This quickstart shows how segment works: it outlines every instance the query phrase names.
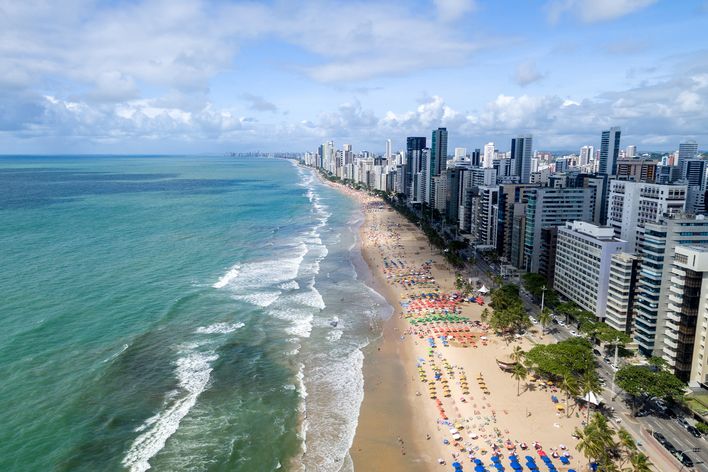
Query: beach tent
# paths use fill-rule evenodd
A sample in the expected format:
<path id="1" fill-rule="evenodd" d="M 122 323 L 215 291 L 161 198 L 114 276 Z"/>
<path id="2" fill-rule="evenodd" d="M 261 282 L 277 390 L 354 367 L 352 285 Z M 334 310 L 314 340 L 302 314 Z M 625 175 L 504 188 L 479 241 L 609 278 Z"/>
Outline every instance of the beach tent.
<path id="1" fill-rule="evenodd" d="M 483 294 L 489 293 L 490 290 L 484 285 L 479 289 L 477 291 Z"/>
<path id="2" fill-rule="evenodd" d="M 594 405 L 598 405 L 601 401 L 593 392 L 589 392 L 584 398 L 583 396 L 583 400 Z"/>

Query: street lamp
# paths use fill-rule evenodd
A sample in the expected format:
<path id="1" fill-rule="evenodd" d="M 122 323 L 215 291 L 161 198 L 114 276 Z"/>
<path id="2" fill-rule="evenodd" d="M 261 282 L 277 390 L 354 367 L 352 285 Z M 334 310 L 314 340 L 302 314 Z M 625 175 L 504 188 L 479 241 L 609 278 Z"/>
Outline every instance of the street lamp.
<path id="1" fill-rule="evenodd" d="M 544 306 L 545 296 L 545 292 L 547 289 L 548 288 L 544 285 L 542 288 L 542 296 L 540 308 L 542 313 L 543 312 Z"/>

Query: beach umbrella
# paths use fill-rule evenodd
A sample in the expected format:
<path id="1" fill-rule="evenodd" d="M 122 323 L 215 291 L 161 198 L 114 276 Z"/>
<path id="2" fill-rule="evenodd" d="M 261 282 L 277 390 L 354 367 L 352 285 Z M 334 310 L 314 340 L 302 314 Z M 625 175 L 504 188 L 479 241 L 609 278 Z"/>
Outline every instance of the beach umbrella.
<path id="1" fill-rule="evenodd" d="M 486 470 L 484 466 L 482 465 L 477 465 L 474 470 L 476 471 L 474 472 L 486 472 Z"/>
<path id="2" fill-rule="evenodd" d="M 462 467 L 461 463 L 457 462 L 453 462 L 451 465 L 457 470 L 460 469 L 462 469 Z"/>

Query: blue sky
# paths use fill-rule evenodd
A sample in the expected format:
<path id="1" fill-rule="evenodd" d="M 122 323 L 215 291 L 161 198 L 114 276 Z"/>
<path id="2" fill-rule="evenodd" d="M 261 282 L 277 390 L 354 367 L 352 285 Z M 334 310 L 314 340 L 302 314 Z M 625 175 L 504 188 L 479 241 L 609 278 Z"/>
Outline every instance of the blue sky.
<path id="1" fill-rule="evenodd" d="M 504 150 L 515 133 L 533 133 L 536 149 L 575 149 L 584 144 L 598 144 L 602 128 L 622 126 L 622 145 L 636 144 L 640 150 L 674 150 L 682 139 L 695 138 L 702 149 L 708 149 L 708 0 L 440 0 L 400 2 L 291 1 L 251 2 L 182 0 L 140 1 L 0 1 L 0 153 L 192 153 L 257 150 L 310 150 L 326 139 L 381 153 L 388 137 L 399 149 L 410 135 L 429 136 L 432 128 L 447 126 L 451 146 L 478 147 L 491 140 Z"/>

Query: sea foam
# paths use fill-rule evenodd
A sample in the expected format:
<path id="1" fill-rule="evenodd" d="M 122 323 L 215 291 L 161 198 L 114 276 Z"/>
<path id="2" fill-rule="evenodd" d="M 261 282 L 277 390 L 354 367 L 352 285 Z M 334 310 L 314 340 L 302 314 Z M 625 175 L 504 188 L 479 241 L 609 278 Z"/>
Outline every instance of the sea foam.
<path id="1" fill-rule="evenodd" d="M 151 468 L 149 460 L 165 447 L 167 439 L 176 432 L 181 421 L 196 403 L 198 397 L 208 384 L 212 370 L 211 363 L 219 357 L 213 352 L 202 353 L 198 352 L 192 352 L 177 360 L 176 374 L 181 395 L 172 401 L 166 408 L 147 420 L 135 432 L 142 432 L 134 441 L 121 463 L 132 472 L 144 472 Z"/>
<path id="2" fill-rule="evenodd" d="M 215 283 L 212 286 L 213 288 L 220 289 L 228 285 L 232 281 L 237 278 L 240 272 L 240 265 L 235 265 Z"/>
<path id="3" fill-rule="evenodd" d="M 217 323 L 204 327 L 199 327 L 194 333 L 201 334 L 227 334 L 233 332 L 238 329 L 244 326 L 244 323 L 230 323 L 220 322 L 222 323 Z"/>

